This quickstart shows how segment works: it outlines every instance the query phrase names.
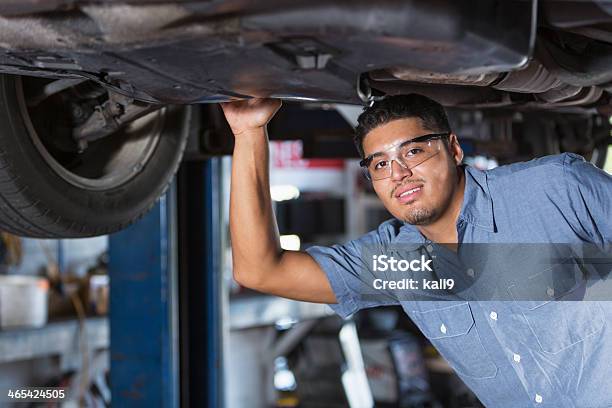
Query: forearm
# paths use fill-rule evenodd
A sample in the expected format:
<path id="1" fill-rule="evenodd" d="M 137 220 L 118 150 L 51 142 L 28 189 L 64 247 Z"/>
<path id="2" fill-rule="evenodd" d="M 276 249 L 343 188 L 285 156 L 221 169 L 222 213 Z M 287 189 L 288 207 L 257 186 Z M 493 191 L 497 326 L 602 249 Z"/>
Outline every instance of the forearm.
<path id="1" fill-rule="evenodd" d="M 232 162 L 232 172 L 230 196 L 230 228 L 234 274 L 239 282 L 248 286 L 254 286 L 263 279 L 262 274 L 272 269 L 278 262 L 282 252 L 280 247 L 278 229 L 272 207 L 269 180 L 269 150 L 265 128 L 259 128 L 236 138 Z"/>

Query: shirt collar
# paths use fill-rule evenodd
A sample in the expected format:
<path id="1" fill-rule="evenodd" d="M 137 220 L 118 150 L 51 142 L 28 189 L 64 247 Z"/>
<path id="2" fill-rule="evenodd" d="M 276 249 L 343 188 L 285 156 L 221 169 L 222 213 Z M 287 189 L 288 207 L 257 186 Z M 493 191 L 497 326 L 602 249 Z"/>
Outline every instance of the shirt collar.
<path id="1" fill-rule="evenodd" d="M 488 185 L 486 172 L 474 168 L 468 165 L 461 165 L 464 169 L 465 181 L 465 186 L 462 206 L 458 220 L 466 222 L 489 232 L 496 232 L 496 228 L 493 211 L 493 203 L 490 194 Z M 401 241 L 413 242 L 416 246 L 425 242 L 425 239 L 415 226 L 404 222 L 400 229 Z"/>
<path id="2" fill-rule="evenodd" d="M 487 173 L 464 164 L 465 186 L 462 208 L 460 212 L 459 219 L 490 232 L 496 232 L 496 229 L 493 210 L 493 203 L 491 198 L 488 184 Z"/>

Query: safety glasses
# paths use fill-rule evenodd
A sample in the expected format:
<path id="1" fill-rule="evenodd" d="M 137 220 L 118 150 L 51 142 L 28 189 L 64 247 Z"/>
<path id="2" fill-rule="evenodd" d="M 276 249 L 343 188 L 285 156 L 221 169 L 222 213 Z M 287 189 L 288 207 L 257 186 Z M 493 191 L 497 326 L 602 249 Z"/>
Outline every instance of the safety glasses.
<path id="1" fill-rule="evenodd" d="M 423 135 L 403 141 L 389 148 L 371 155 L 363 159 L 360 163 L 366 178 L 373 181 L 384 179 L 392 176 L 392 162 L 395 161 L 405 169 L 411 169 L 438 154 L 441 149 L 441 140 L 449 136 L 451 132 L 437 133 Z"/>

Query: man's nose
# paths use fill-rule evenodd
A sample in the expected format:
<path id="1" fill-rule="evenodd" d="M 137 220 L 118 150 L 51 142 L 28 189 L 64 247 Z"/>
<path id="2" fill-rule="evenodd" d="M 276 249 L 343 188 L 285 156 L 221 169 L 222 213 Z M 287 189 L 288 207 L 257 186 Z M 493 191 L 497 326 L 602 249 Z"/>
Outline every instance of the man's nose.
<path id="1" fill-rule="evenodd" d="M 400 161 L 396 160 L 392 160 L 391 164 L 391 168 L 392 174 L 391 176 L 392 180 L 400 180 L 407 176 L 412 176 L 412 172 L 411 171 L 408 167 L 403 165 Z"/>

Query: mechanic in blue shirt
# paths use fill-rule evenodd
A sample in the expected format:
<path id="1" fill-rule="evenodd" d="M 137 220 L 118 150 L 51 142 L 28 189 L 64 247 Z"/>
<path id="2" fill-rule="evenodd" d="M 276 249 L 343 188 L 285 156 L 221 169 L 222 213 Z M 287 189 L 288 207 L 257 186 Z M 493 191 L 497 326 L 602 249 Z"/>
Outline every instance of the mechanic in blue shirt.
<path id="1" fill-rule="evenodd" d="M 361 163 L 372 182 L 374 190 L 394 219 L 382 223 L 378 229 L 343 245 L 309 247 L 306 251 L 282 251 L 269 193 L 267 123 L 281 105 L 277 100 L 252 100 L 222 104 L 236 140 L 233 154 L 230 217 L 234 278 L 241 284 L 256 290 L 298 300 L 328 303 L 343 318 L 363 308 L 399 304 L 486 407 L 612 407 L 612 302 L 558 301 L 585 294 L 572 284 L 559 288 L 537 274 L 521 273 L 530 257 L 516 256 L 516 277 L 501 273 L 497 283 L 491 284 L 492 273 L 505 262 L 491 263 L 492 256 L 485 256 L 486 267 L 454 263 L 455 267 L 445 269 L 458 284 L 475 281 L 465 292 L 474 291 L 480 278 L 484 288 L 500 287 L 509 296 L 467 297 L 427 297 L 403 296 L 398 293 L 427 293 L 419 290 L 411 292 L 385 286 L 377 296 L 371 287 L 376 279 L 390 277 L 387 273 L 378 273 L 370 261 L 370 253 L 382 255 L 397 248 L 422 254 L 431 253 L 436 243 L 441 243 L 437 262 L 453 264 L 453 255 L 461 252 L 465 244 L 591 244 L 608 256 L 612 239 L 612 177 L 573 154 L 563 154 L 481 171 L 462 164 L 463 152 L 440 104 L 419 95 L 391 96 L 366 109 L 360 117 L 355 139 L 363 159 Z M 522 297 L 522 292 L 541 291 L 541 295 Z M 429 266 L 423 257 L 417 266 L 426 271 Z"/>

